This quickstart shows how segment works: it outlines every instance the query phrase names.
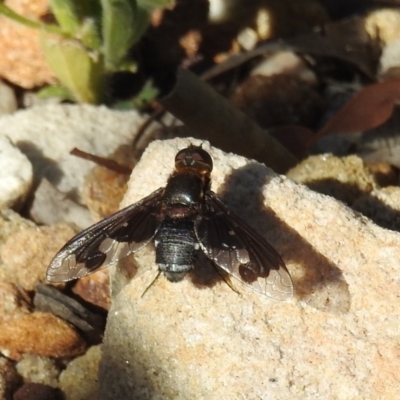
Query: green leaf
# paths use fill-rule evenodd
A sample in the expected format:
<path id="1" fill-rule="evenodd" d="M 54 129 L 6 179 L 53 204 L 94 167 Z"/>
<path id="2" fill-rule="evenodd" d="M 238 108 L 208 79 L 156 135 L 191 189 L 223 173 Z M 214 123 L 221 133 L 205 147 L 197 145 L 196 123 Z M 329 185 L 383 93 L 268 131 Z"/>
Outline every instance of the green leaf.
<path id="1" fill-rule="evenodd" d="M 20 15 L 8 7 L 1 3 L 0 4 L 0 15 L 3 15 L 12 20 L 25 26 L 35 29 L 40 30 L 44 30 L 49 33 L 54 33 L 65 36 L 61 29 L 56 25 L 50 24 L 46 24 L 31 20 L 24 17 Z"/>
<path id="2" fill-rule="evenodd" d="M 145 32 L 146 31 L 150 21 L 151 11 L 145 8 L 139 7 L 137 11 L 135 23 L 134 32 L 135 42 L 139 40 L 139 39 Z"/>
<path id="3" fill-rule="evenodd" d="M 56 85 L 50 85 L 41 89 L 36 93 L 37 97 L 41 99 L 54 98 L 58 98 L 62 100 L 68 100 L 75 101 L 74 97 L 68 89 L 64 87 Z"/>
<path id="4" fill-rule="evenodd" d="M 48 63 L 59 80 L 73 95 L 76 101 L 95 104 L 100 102 L 102 98 L 104 79 L 104 71 L 101 56 L 94 51 L 90 52 L 85 48 L 77 40 L 56 38 L 58 37 L 44 35 L 42 38 L 42 48 Z"/>
<path id="5" fill-rule="evenodd" d="M 80 30 L 76 33 L 75 38 L 79 39 L 86 46 L 92 49 L 97 51 L 101 51 L 102 47 L 101 29 L 102 19 L 102 11 L 101 6 L 99 0 L 76 0 L 76 8 L 79 14 L 81 23 L 80 24 Z"/>
<path id="6" fill-rule="evenodd" d="M 111 71 L 119 69 L 130 48 L 136 43 L 148 27 L 151 14 L 155 9 L 171 5 L 175 2 L 171 0 L 101 0 L 103 20 L 102 31 L 106 68 Z"/>
<path id="7" fill-rule="evenodd" d="M 50 7 L 58 23 L 63 31 L 68 34 L 74 36 L 80 27 L 80 17 L 76 9 L 76 5 L 74 0 L 49 0 Z"/>
<path id="8" fill-rule="evenodd" d="M 97 22 L 94 18 L 86 18 L 83 22 L 80 31 L 77 35 L 77 38 L 80 39 L 83 44 L 92 50 L 101 51 L 102 44 Z"/>
<path id="9" fill-rule="evenodd" d="M 152 11 L 158 8 L 164 8 L 172 6 L 175 2 L 175 0 L 137 0 L 138 7 L 141 8 L 148 9 L 146 10 Z"/>
<path id="10" fill-rule="evenodd" d="M 143 110 L 150 105 L 148 104 L 155 99 L 159 95 L 159 91 L 154 85 L 152 81 L 148 81 L 138 95 L 134 97 L 127 100 L 122 100 L 117 102 L 112 105 L 112 109 L 121 110 L 132 110 L 130 109 Z"/>
<path id="11" fill-rule="evenodd" d="M 92 49 L 99 50 L 101 47 L 100 28 L 101 22 L 101 9 L 97 0 L 49 0 L 51 8 L 62 30 L 70 36 L 72 36 L 77 39 L 81 40 L 84 45 Z"/>
<path id="12" fill-rule="evenodd" d="M 159 90 L 155 87 L 152 81 L 147 81 L 143 88 L 142 89 L 137 96 L 132 99 L 131 103 L 133 107 L 133 108 L 141 110 L 148 106 L 150 102 L 154 100 L 159 94 Z"/>
<path id="13" fill-rule="evenodd" d="M 102 26 L 102 37 L 103 37 L 105 64 L 107 69 L 111 70 L 115 70 L 125 57 L 129 49 L 133 44 L 135 40 L 135 27 L 137 10 L 137 6 L 135 0 L 101 0 L 103 21 Z"/>

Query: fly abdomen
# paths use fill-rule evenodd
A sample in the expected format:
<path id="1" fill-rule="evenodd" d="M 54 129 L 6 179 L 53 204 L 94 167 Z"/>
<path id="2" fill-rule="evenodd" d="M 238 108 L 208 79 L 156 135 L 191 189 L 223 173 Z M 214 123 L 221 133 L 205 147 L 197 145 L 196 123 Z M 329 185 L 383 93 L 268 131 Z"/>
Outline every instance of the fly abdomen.
<path id="1" fill-rule="evenodd" d="M 159 268 L 170 281 L 180 281 L 191 268 L 194 260 L 194 253 L 197 243 L 194 231 L 194 224 L 192 220 L 178 219 L 165 219 L 162 223 L 155 237 L 156 253 L 156 262 Z"/>

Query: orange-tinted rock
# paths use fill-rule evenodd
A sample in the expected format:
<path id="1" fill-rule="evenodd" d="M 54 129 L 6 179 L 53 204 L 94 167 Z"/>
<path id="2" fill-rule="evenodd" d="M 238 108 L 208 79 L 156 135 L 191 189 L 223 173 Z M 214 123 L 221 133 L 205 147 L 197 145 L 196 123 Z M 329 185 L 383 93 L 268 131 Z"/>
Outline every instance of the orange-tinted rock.
<path id="1" fill-rule="evenodd" d="M 92 215 L 93 219 L 98 220 L 106 217 L 118 211 L 120 203 L 127 189 L 127 183 L 129 179 L 129 175 L 128 171 L 132 169 L 136 162 L 131 146 L 121 145 L 116 151 L 104 160 L 110 160 L 110 163 L 115 162 L 120 166 L 127 169 L 124 171 L 113 170 L 103 166 L 97 165 L 87 174 L 82 192 L 84 202 L 88 207 Z"/>
<path id="2" fill-rule="evenodd" d="M 39 38 L 40 32 L 34 29 L 26 27 L 11 20 L 2 15 L 0 17 L 0 76 L 15 84 L 27 89 L 42 85 L 54 81 L 54 76 L 49 67 L 44 57 L 40 47 Z M 36 21 L 48 12 L 48 2 L 44 0 L 25 1 L 9 0 L 4 3 L 19 14 Z"/>
<path id="3" fill-rule="evenodd" d="M 109 309 L 111 301 L 110 296 L 109 277 L 109 273 L 108 268 L 97 272 L 93 274 L 80 279 L 78 281 L 74 287 L 73 292 L 78 295 L 85 300 L 91 303 L 101 307 L 107 310 Z"/>
<path id="4" fill-rule="evenodd" d="M 72 357 L 83 353 L 86 347 L 85 343 L 78 333 L 67 323 L 52 314 L 39 312 L 35 312 L 31 314 L 10 320 L 0 325 L 0 349 L 7 351 L 12 358 L 18 358 L 19 354 L 24 353 L 28 353 L 51 357 Z"/>

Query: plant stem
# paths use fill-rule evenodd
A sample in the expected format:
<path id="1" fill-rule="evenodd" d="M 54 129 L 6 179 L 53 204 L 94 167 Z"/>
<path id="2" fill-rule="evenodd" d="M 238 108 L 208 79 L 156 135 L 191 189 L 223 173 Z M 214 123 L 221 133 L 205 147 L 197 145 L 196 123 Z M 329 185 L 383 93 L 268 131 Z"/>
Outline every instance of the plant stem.
<path id="1" fill-rule="evenodd" d="M 24 25 L 31 28 L 39 30 L 42 29 L 46 30 L 47 32 L 57 34 L 61 36 L 68 37 L 61 29 L 61 28 L 56 25 L 52 24 L 46 24 L 34 21 L 26 18 L 20 15 L 2 3 L 0 3 L 0 15 L 3 15 L 12 20 L 16 22 Z"/>

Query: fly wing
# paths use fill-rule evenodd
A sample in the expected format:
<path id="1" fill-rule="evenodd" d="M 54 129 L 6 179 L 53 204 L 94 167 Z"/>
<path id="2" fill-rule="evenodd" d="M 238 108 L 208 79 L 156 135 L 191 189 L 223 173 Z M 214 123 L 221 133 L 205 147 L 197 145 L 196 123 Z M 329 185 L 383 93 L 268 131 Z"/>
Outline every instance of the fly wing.
<path id="1" fill-rule="evenodd" d="M 291 278 L 283 260 L 271 245 L 241 219 L 230 211 L 214 192 L 208 191 L 205 196 L 205 208 L 202 215 L 198 218 L 195 224 L 195 232 L 201 248 L 203 252 L 221 268 L 231 275 L 258 292 L 278 300 L 286 300 L 291 298 L 293 294 L 293 286 Z"/>
<path id="2" fill-rule="evenodd" d="M 47 280 L 53 282 L 67 281 L 83 277 L 105 267 L 112 266 L 124 257 L 139 250 L 152 240 L 160 225 L 161 219 L 159 215 L 160 201 L 165 190 L 162 187 L 137 203 L 127 207 L 81 232 L 66 243 L 53 259 L 47 270 Z"/>

